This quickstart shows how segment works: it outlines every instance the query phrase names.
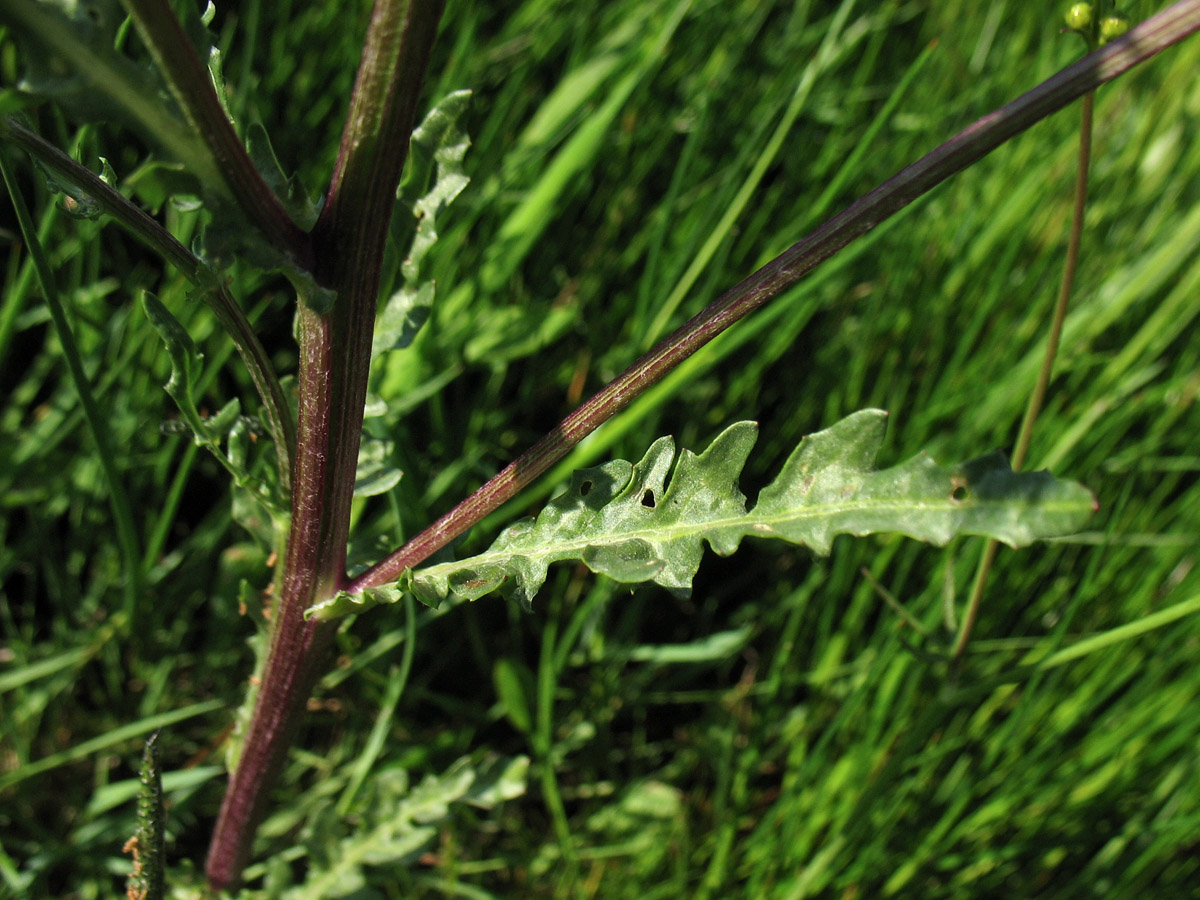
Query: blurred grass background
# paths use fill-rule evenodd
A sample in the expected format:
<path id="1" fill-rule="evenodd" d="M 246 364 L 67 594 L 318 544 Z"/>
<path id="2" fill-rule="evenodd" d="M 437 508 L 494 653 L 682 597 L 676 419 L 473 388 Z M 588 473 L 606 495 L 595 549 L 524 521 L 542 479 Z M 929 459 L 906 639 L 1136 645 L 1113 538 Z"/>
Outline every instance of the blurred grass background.
<path id="1" fill-rule="evenodd" d="M 410 678 L 397 694 L 408 625 L 400 608 L 367 614 L 341 634 L 339 667 L 322 686 L 263 833 L 250 888 L 302 879 L 328 804 L 355 781 L 404 769 L 413 783 L 464 756 L 531 754 L 530 791 L 490 813 L 456 812 L 410 864 L 367 867 L 356 897 L 1191 897 L 1200 885 L 1199 628 L 1193 614 L 1034 674 L 1017 666 L 1197 597 L 1200 314 L 1200 43 L 1193 39 L 1099 92 L 1091 203 L 1076 295 L 1030 464 L 1088 484 L 1102 504 L 1089 533 L 999 557 L 966 664 L 952 671 L 935 656 L 968 589 L 981 541 L 938 550 L 895 538 L 839 540 L 829 560 L 786 546 L 747 544 L 733 559 L 707 559 L 690 600 L 557 570 L 530 616 L 491 598 L 438 615 L 418 612 Z M 1082 41 L 1059 34 L 1061 10 L 1004 2 L 619 2 L 596 7 L 554 0 L 483 6 L 451 1 L 427 90 L 429 101 L 471 87 L 469 188 L 446 215 L 427 265 L 440 299 L 415 347 L 379 359 L 372 388 L 401 419 L 385 423 L 404 481 L 358 510 L 361 553 L 411 534 L 454 504 L 681 320 L 883 178 L 1081 55 Z M 161 389 L 169 367 L 134 298 L 151 288 L 183 319 L 205 352 L 208 408 L 253 395 L 228 343 L 175 279 L 117 230 L 65 218 L 25 164 L 21 166 L 138 516 L 143 592 L 128 610 L 104 481 L 24 252 L 9 236 L 0 319 L 0 618 L 0 896 L 94 898 L 118 891 L 141 738 L 163 724 L 172 857 L 180 884 L 201 861 L 223 786 L 219 748 L 251 671 L 253 624 L 238 612 L 238 581 L 269 582 L 264 554 L 233 521 L 222 472 L 161 424 L 175 415 Z M 801 437 L 867 405 L 892 412 L 884 465 L 925 449 L 947 462 L 1010 446 L 1036 373 L 1069 225 L 1079 115 L 1070 109 L 1028 132 L 880 228 L 709 348 L 582 446 L 553 479 L 469 537 L 463 550 L 484 546 L 511 516 L 533 512 L 569 468 L 639 454 L 661 433 L 699 450 L 732 420 L 757 418 L 763 432 L 742 486 L 752 497 Z M 317 195 L 331 168 L 369 6 L 248 1 L 217 10 L 235 113 L 266 125 L 281 159 Z M 234 285 L 284 372 L 294 368 L 287 283 L 239 267 Z M 145 151 L 116 128 L 75 129 L 41 109 L 41 133 L 128 174 Z M 879 590 L 891 592 L 931 633 L 922 639 L 884 604 Z M 5 84 L 15 84 L 20 65 L 7 42 L 0 57 Z M 370 813 L 348 801 L 342 820 L 367 829 Z M 194 213 L 166 210 L 179 234 L 195 229 Z"/>

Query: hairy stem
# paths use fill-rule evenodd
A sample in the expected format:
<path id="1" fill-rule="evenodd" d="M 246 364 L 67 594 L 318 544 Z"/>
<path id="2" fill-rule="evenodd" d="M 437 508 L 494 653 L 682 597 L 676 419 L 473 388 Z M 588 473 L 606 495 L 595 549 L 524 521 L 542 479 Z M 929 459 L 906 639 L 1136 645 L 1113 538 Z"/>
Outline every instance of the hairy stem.
<path id="1" fill-rule="evenodd" d="M 1104 48 L 1084 58 L 1002 108 L 984 117 L 868 194 L 717 299 L 640 359 L 468 498 L 401 547 L 350 583 L 348 591 L 355 592 L 393 582 L 513 497 L 564 456 L 571 448 L 714 337 L 800 280 L 829 257 L 953 175 L 987 155 L 1004 142 L 1059 109 L 1200 29 L 1200 0 L 1182 0 Z"/>
<path id="2" fill-rule="evenodd" d="M 268 796 L 301 718 L 336 626 L 304 620 L 304 609 L 345 586 L 345 556 L 384 246 L 423 81 L 443 4 L 418 0 L 376 0 L 337 163 L 323 212 L 313 232 L 316 280 L 337 291 L 333 309 L 323 314 L 301 297 L 298 447 L 289 539 L 280 600 L 274 611 L 268 657 L 238 766 L 231 776 L 206 861 L 206 876 L 212 887 L 228 889 L 238 886 Z"/>

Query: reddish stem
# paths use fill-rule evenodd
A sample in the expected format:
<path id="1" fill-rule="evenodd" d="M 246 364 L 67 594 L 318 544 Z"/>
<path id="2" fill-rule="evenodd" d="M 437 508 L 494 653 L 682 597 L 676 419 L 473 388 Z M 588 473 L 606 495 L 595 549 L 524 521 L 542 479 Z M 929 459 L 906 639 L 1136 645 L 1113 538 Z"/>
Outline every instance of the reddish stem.
<path id="1" fill-rule="evenodd" d="M 337 289 L 338 299 L 327 318 L 302 308 L 299 438 L 289 553 L 264 677 L 238 768 L 234 771 L 209 852 L 206 873 L 214 888 L 233 888 L 239 883 L 257 824 L 333 632 L 331 623 L 303 620 L 304 609 L 342 587 L 357 590 L 391 581 L 515 494 L 584 437 L 715 335 L 786 289 L 842 247 L 1030 125 L 1200 28 L 1200 0 L 1184 0 L 961 133 L 851 206 L 729 292 L 652 351 L 499 475 L 403 548 L 354 582 L 345 579 L 343 563 L 382 248 L 420 86 L 442 5 L 378 0 L 329 199 L 314 236 L 318 278 Z"/>
<path id="2" fill-rule="evenodd" d="M 237 888 L 260 820 L 325 659 L 336 625 L 304 621 L 305 608 L 345 587 L 345 558 L 381 265 L 389 223 L 423 80 L 441 13 L 440 1 L 378 0 L 374 9 L 338 161 L 323 213 L 313 233 L 317 280 L 335 289 L 337 297 L 329 314 L 318 313 L 302 299 L 299 317 L 301 353 L 298 387 L 298 439 L 290 531 L 280 599 L 274 611 L 268 655 L 240 759 L 230 778 L 206 861 L 206 877 L 215 889 Z"/>
<path id="3" fill-rule="evenodd" d="M 350 584 L 351 593 L 397 581 L 406 569 L 416 566 L 524 489 L 582 440 L 693 353 L 736 322 L 783 292 L 841 249 L 958 172 L 1045 117 L 1200 29 L 1200 0 L 1183 0 L 1132 30 L 1121 39 L 1088 56 L 998 110 L 986 116 L 873 190 L 717 299 L 655 347 L 563 421 L 556 428 L 452 510 Z"/>
<path id="4" fill-rule="evenodd" d="M 207 68 L 197 55 L 174 12 L 165 0 L 123 0 L 139 32 L 168 83 L 176 100 L 193 129 L 212 155 L 214 170 L 226 185 L 226 193 L 270 242 L 304 269 L 311 264 L 309 238 L 292 220 L 258 171 L 220 103 Z"/>

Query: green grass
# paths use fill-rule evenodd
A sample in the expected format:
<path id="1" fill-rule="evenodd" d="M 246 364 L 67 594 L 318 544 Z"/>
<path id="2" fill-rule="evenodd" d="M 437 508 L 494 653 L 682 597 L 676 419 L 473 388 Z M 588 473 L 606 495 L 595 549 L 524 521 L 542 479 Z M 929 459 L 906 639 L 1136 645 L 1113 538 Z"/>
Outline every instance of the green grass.
<path id="1" fill-rule="evenodd" d="M 528 793 L 489 812 L 457 807 L 417 858 L 367 869 L 361 897 L 1186 897 L 1200 880 L 1196 835 L 1200 827 L 1198 549 L 1200 234 L 1200 42 L 1194 39 L 1099 92 L 1092 196 L 1075 299 L 1030 464 L 1088 484 L 1102 504 L 1089 533 L 998 557 L 967 663 L 955 672 L 928 654 L 946 643 L 945 606 L 964 601 L 982 541 L 937 550 L 900 539 L 839 539 L 830 559 L 763 542 L 703 565 L 691 600 L 613 585 L 576 569 L 556 569 L 531 616 L 491 598 L 444 612 L 376 610 L 349 626 L 280 786 L 250 874 L 282 885 L 385 816 L 389 778 L 443 773 L 460 756 L 532 756 Z M 439 285 L 434 317 L 412 351 L 383 358 L 372 389 L 404 416 L 386 426 L 405 480 L 358 512 L 362 548 L 411 534 L 449 507 L 635 358 L 656 336 L 916 156 L 1077 57 L 1082 45 L 1026 4 L 626 2 L 597 7 L 532 0 L 509 10 L 451 3 L 426 94 L 472 87 L 470 187 L 448 212 L 426 266 Z M 250 675 L 252 622 L 238 611 L 238 581 L 267 584 L 264 555 L 232 521 L 222 471 L 160 425 L 176 415 L 161 389 L 169 367 L 136 296 L 150 288 L 186 323 L 204 352 L 208 411 L 253 390 L 205 308 L 120 232 L 65 218 L 23 161 L 18 169 L 47 248 L 136 523 L 140 572 L 124 572 L 104 472 L 25 253 L 12 239 L 3 274 L 0 439 L 0 896 L 93 898 L 119 893 L 141 738 L 161 724 L 171 861 L 180 884 L 200 862 L 222 791 L 220 747 Z M 757 418 L 763 431 L 744 485 L 753 496 L 801 436 L 868 405 L 893 413 L 885 465 L 925 449 L 947 462 L 1011 445 L 1036 372 L 1069 224 L 1078 115 L 1069 110 L 1040 125 L 877 230 L 709 348 L 578 449 L 554 477 L 508 512 L 531 513 L 569 468 L 639 454 L 661 433 L 699 450 L 732 420 Z M 224 20 L 234 110 L 267 125 L 281 160 L 316 192 L 331 167 L 365 16 L 334 15 L 332 4 L 250 4 Z M 294 365 L 287 285 L 244 268 L 234 282 L 281 368 Z M 1027 664 L 1180 604 L 1181 615 L 1038 670 Z M 82 159 L 103 153 L 126 176 L 141 152 L 115 128 L 83 133 Z M 885 605 L 863 568 L 932 633 L 925 641 Z M 38 126 L 65 147 L 77 133 L 44 108 Z M 481 549 L 505 521 L 498 517 L 466 540 Z M 131 614 L 124 609 L 129 579 L 143 586 Z M 5 85 L 17 76 L 8 51 L 0 57 Z M 184 235 L 196 223 L 169 211 Z"/>

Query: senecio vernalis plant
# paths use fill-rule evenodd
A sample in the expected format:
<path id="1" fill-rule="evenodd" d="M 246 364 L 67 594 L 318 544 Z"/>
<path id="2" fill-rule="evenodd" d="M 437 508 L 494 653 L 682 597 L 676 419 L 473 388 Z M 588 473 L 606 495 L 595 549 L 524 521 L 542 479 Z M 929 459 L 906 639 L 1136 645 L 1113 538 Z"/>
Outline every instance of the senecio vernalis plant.
<path id="1" fill-rule="evenodd" d="M 461 164 L 468 143 L 459 123 L 468 95 L 454 92 L 420 116 L 419 100 L 443 8 L 440 1 L 376 0 L 334 169 L 319 205 L 280 171 L 262 128 L 234 129 L 205 14 L 160 0 L 0 1 L 0 18 L 25 44 L 25 94 L 6 93 L 0 138 L 25 151 L 76 214 L 115 220 L 182 274 L 232 338 L 258 392 L 256 415 L 270 440 L 256 442 L 239 400 L 206 417 L 196 403 L 197 352 L 191 338 L 164 303 L 147 294 L 142 302 L 172 361 L 168 390 L 190 432 L 231 473 L 244 520 L 256 522 L 278 558 L 267 636 L 241 727 L 229 756 L 230 776 L 204 870 L 213 889 L 239 886 L 270 793 L 342 617 L 410 596 L 430 605 L 497 592 L 530 605 L 554 561 L 573 560 L 621 582 L 653 582 L 675 592 L 689 592 L 706 542 L 717 554 L 732 554 L 746 536 L 779 538 L 828 554 L 834 535 L 897 532 L 940 544 L 959 534 L 984 535 L 1015 546 L 1078 530 L 1096 506 L 1088 490 L 1043 473 L 1015 473 L 998 453 L 946 467 L 922 455 L 886 471 L 873 468 L 886 418 L 878 409 L 858 412 L 803 441 L 751 504 L 738 488 L 739 476 L 756 440 L 753 422 L 732 423 L 697 455 L 661 437 L 636 464 L 619 460 L 578 472 L 536 518 L 513 523 L 482 553 L 461 560 L 437 553 L 560 461 L 572 447 L 713 338 L 777 296 L 843 247 L 1021 131 L 1200 28 L 1200 0 L 1183 0 L 1120 37 L 1118 23 L 1101 23 L 1104 46 L 1013 102 L 980 120 L 835 216 L 684 323 L 502 471 L 418 535 L 359 571 L 346 567 L 353 498 L 390 491 L 398 478 L 362 438 L 371 359 L 408 347 L 428 316 L 436 291 L 421 273 L 421 259 L 436 237 L 436 217 L 467 185 Z M 56 101 L 68 116 L 116 118 L 133 128 L 170 163 L 174 192 L 195 196 L 211 217 L 202 239 L 187 247 L 122 193 L 107 163 L 98 177 L 37 135 L 19 109 L 35 98 Z M 292 381 L 275 369 L 222 271 L 232 259 L 286 276 L 294 287 L 299 364 Z M 380 284 L 391 222 L 412 209 L 418 218 L 398 291 L 381 303 Z M 161 833 L 139 832 L 134 847 L 140 896 L 161 893 Z M 155 65 L 141 66 L 119 51 L 130 20 Z M 65 348 L 69 335 L 44 257 L 37 264 Z M 1080 3 L 1067 13 L 1070 28 L 1092 30 L 1091 10 Z M 87 415 L 96 415 L 83 371 L 72 370 Z M 31 252 L 38 248 L 18 191 L 12 191 Z M 405 182 L 433 187 L 415 198 L 400 190 L 407 165 L 416 175 Z"/>

